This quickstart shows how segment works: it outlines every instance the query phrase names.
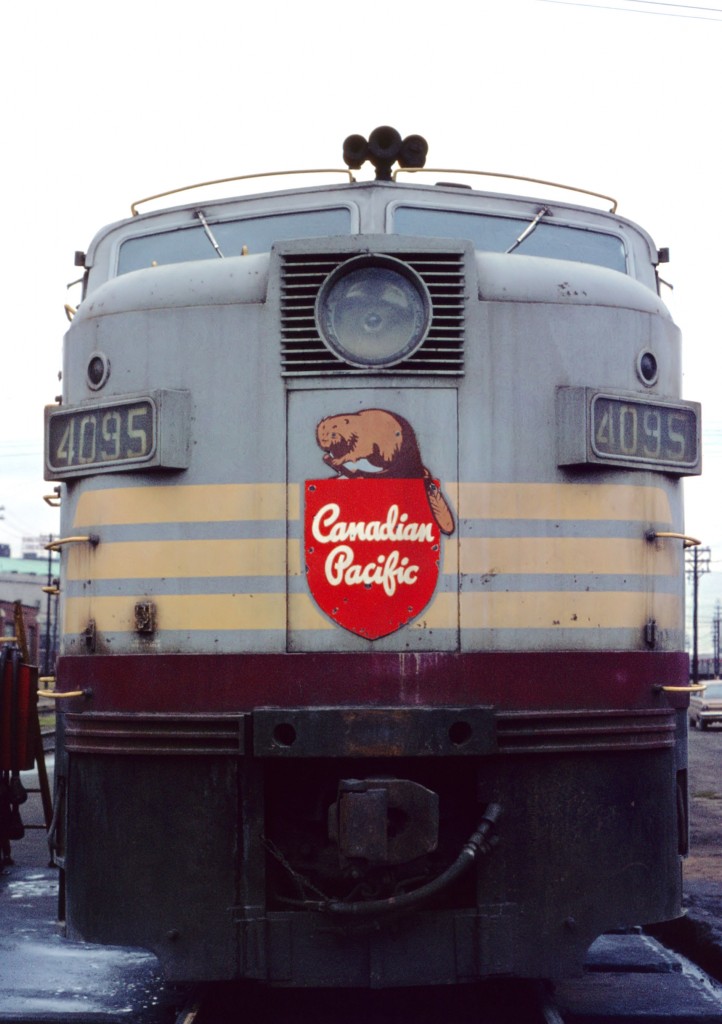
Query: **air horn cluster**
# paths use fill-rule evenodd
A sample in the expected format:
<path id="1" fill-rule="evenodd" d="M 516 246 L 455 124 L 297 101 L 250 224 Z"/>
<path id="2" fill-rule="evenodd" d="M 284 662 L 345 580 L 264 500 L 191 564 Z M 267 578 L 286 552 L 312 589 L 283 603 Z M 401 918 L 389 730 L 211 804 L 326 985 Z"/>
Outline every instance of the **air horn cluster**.
<path id="1" fill-rule="evenodd" d="M 381 126 L 372 131 L 368 139 L 358 134 L 351 135 L 346 138 L 343 145 L 343 158 L 349 169 L 359 169 L 368 159 L 376 169 L 376 180 L 391 181 L 391 168 L 397 160 L 401 167 L 412 168 L 423 168 L 429 147 L 426 141 L 421 135 L 410 135 L 403 139 L 396 129 L 386 126 Z"/>

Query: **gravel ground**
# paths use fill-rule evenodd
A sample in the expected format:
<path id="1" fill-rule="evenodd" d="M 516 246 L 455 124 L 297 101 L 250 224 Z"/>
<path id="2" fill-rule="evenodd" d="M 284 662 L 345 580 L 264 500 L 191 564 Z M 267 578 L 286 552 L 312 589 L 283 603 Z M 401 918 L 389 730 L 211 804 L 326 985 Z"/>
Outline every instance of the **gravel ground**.
<path id="1" fill-rule="evenodd" d="M 704 730 L 690 729 L 689 746 L 689 783 L 691 827 L 690 842 L 691 851 L 685 867 L 685 878 L 688 884 L 701 891 L 706 888 L 717 891 L 722 901 L 722 726 L 712 726 Z"/>
<path id="2" fill-rule="evenodd" d="M 650 929 L 657 938 L 682 952 L 722 982 L 722 726 L 713 726 L 703 731 L 690 728 L 689 743 L 690 853 L 684 864 L 684 899 L 686 914 L 680 921 Z"/>

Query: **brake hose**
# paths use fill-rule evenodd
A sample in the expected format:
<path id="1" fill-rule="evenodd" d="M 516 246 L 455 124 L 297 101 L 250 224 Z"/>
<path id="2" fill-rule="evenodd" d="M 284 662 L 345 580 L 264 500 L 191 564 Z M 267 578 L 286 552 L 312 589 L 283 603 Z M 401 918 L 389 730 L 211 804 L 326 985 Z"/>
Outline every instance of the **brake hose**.
<path id="1" fill-rule="evenodd" d="M 317 903 L 308 908 L 341 916 L 356 917 L 369 916 L 405 910 L 417 905 L 447 888 L 468 869 L 480 854 L 490 852 L 491 846 L 488 838 L 503 811 L 500 805 L 491 803 L 487 807 L 476 830 L 470 837 L 453 863 L 440 875 L 432 881 L 412 892 L 390 897 L 385 899 L 353 902 L 333 901 L 325 901 Z"/>

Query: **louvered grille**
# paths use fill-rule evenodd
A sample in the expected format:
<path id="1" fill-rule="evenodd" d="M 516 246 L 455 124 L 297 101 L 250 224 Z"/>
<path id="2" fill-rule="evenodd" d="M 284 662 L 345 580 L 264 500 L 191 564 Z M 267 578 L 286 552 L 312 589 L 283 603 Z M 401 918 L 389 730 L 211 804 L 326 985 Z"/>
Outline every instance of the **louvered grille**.
<path id="1" fill-rule="evenodd" d="M 205 713 L 152 713 L 144 715 L 113 712 L 96 712 L 79 714 L 67 714 L 65 737 L 66 751 L 74 753 L 181 755 L 226 755 L 237 756 L 244 753 L 244 715 L 228 713 L 211 714 Z"/>
<path id="2" fill-rule="evenodd" d="M 424 344 L 407 360 L 388 368 L 358 369 L 345 363 L 327 348 L 317 331 L 314 312 L 317 294 L 328 274 L 356 254 L 347 252 L 325 254 L 287 253 L 282 257 L 281 306 L 282 369 L 284 376 L 335 375 L 367 375 L 371 373 L 459 375 L 464 373 L 463 348 L 465 320 L 465 294 L 464 261 L 462 253 L 396 252 L 392 254 L 415 270 L 424 281 L 431 296 L 433 313 L 431 326 Z"/>
<path id="3" fill-rule="evenodd" d="M 500 712 L 497 718 L 498 751 L 505 754 L 528 753 L 552 753 L 564 751 L 597 751 L 668 748 L 675 745 L 675 711 L 660 709 L 633 710 L 534 712 Z"/>

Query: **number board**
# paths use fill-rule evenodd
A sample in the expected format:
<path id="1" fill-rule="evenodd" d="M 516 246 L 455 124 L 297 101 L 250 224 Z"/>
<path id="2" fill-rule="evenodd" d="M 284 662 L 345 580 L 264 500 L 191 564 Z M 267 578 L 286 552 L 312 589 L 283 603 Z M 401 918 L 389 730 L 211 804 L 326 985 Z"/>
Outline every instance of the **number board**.
<path id="1" fill-rule="evenodd" d="M 115 471 L 127 471 L 137 468 L 187 468 L 189 455 L 190 392 L 162 390 L 143 395 L 123 396 L 107 403 L 91 403 L 70 407 L 47 407 L 45 422 L 45 478 L 50 480 Z"/>
<path id="2" fill-rule="evenodd" d="M 700 407 L 698 403 L 649 399 L 636 395 L 603 391 L 587 388 L 564 388 L 557 391 L 557 420 L 559 451 L 558 465 L 601 464 L 656 470 L 679 475 L 695 475 L 701 472 L 700 445 Z"/>

